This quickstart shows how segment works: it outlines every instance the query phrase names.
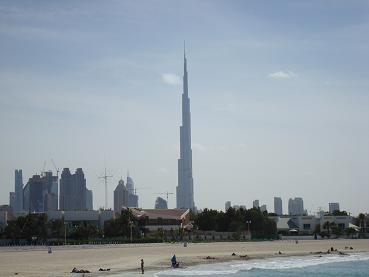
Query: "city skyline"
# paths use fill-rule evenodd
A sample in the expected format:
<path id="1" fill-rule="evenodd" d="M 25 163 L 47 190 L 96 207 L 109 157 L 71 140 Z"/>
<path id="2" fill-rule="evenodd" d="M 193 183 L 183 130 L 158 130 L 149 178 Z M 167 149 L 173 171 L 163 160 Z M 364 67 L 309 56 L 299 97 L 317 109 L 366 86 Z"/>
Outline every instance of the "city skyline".
<path id="1" fill-rule="evenodd" d="M 356 214 L 367 210 L 369 151 L 369 75 L 369 40 L 365 34 L 369 32 L 369 6 L 368 2 L 322 1 L 268 3 L 261 1 L 209 1 L 178 3 L 159 1 L 155 3 L 109 2 L 103 5 L 96 2 L 84 3 L 26 2 L 2 1 L 0 5 L 0 118 L 0 204 L 9 203 L 9 192 L 14 190 L 14 169 L 22 169 L 24 181 L 43 170 L 43 161 L 53 159 L 58 167 L 83 168 L 89 189 L 93 190 L 94 208 L 102 207 L 104 202 L 104 183 L 97 178 L 103 174 L 106 160 L 109 175 L 115 175 L 109 182 L 109 206 L 113 203 L 113 190 L 121 176 L 130 171 L 138 187 L 151 187 L 139 192 L 142 207 L 152 207 L 155 193 L 167 191 L 174 193 L 177 184 L 179 140 L 178 127 L 181 123 L 181 85 L 183 40 L 186 39 L 191 77 L 190 81 L 192 124 L 193 174 L 195 178 L 196 206 L 223 209 L 226 200 L 249 207 L 255 198 L 271 209 L 276 195 L 282 198 L 284 212 L 288 198 L 302 196 L 306 210 L 314 212 L 320 206 L 328 211 L 328 201 L 340 202 L 340 208 Z M 175 197 L 169 196 L 169 207 L 175 207 Z M 48 162 L 47 169 L 54 170 L 54 166 Z"/>

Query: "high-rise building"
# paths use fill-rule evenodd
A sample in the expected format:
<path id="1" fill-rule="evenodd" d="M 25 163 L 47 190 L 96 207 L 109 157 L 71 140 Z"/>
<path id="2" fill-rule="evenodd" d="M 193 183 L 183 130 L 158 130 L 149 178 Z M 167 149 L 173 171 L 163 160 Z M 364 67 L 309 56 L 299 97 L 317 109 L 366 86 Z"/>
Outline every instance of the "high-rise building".
<path id="1" fill-rule="evenodd" d="M 329 203 L 329 213 L 332 213 L 336 211 L 340 211 L 339 204 L 338 202 L 333 202 L 335 203 Z"/>
<path id="2" fill-rule="evenodd" d="M 228 209 L 231 208 L 231 201 L 226 201 L 225 204 L 225 211 L 226 213 Z"/>
<path id="3" fill-rule="evenodd" d="M 155 209 L 165 209 L 169 208 L 167 206 L 167 201 L 164 199 L 160 197 L 157 197 L 156 201 L 155 202 Z"/>
<path id="4" fill-rule="evenodd" d="M 129 176 L 129 173 L 127 173 L 127 178 L 126 187 L 129 193 L 133 194 L 135 193 L 134 188 L 134 183 L 133 179 Z"/>
<path id="5" fill-rule="evenodd" d="M 58 210 L 58 184 L 57 177 L 53 175 L 51 171 L 47 171 L 42 175 L 33 175 L 28 181 L 26 185 L 23 190 L 23 207 L 25 211 L 31 212 L 39 212 L 54 211 Z"/>
<path id="6" fill-rule="evenodd" d="M 259 207 L 259 200 L 254 200 L 253 203 L 253 208 L 254 208 L 258 209 Z"/>
<path id="7" fill-rule="evenodd" d="M 135 193 L 136 191 L 134 187 L 134 183 L 133 179 L 129 176 L 127 176 L 127 180 L 126 187 L 128 191 L 128 207 L 138 207 L 138 195 Z"/>
<path id="8" fill-rule="evenodd" d="M 57 177 L 52 175 L 52 171 L 48 171 L 41 175 L 35 175 L 29 179 L 26 185 L 23 190 L 23 207 L 25 211 L 31 212 L 43 212 L 57 210 L 58 206 Z"/>
<path id="9" fill-rule="evenodd" d="M 33 177 L 29 179 L 25 187 L 24 188 L 24 205 L 25 203 L 24 209 L 30 213 L 36 212 L 45 212 L 45 207 L 44 207 L 46 199 L 44 194 L 45 188 L 45 182 L 41 177 L 40 175 L 34 175 Z"/>
<path id="10" fill-rule="evenodd" d="M 282 215 L 283 214 L 282 201 L 281 197 L 274 197 L 274 213 L 278 215 Z"/>
<path id="11" fill-rule="evenodd" d="M 92 190 L 86 189 L 86 210 L 91 210 L 89 211 L 93 210 L 93 194 Z"/>
<path id="12" fill-rule="evenodd" d="M 299 215 L 303 215 L 306 213 L 304 209 L 303 200 L 303 199 L 299 197 L 293 198 L 295 199 L 290 198 L 288 204 L 288 211 L 289 215 L 293 215 L 294 216 Z"/>
<path id="13" fill-rule="evenodd" d="M 57 176 L 53 176 L 51 171 L 49 171 L 44 173 L 44 175 L 40 178 L 43 180 L 44 184 L 43 190 L 44 204 L 44 210 L 47 211 L 58 210 L 58 183 Z"/>
<path id="14" fill-rule="evenodd" d="M 15 188 L 14 193 L 15 191 L 14 201 L 14 205 L 13 210 L 18 212 L 23 210 L 23 184 L 22 171 L 20 168 L 19 170 L 15 170 Z"/>
<path id="15" fill-rule="evenodd" d="M 16 196 L 15 192 L 10 192 L 9 195 L 9 205 L 12 210 L 15 211 L 16 201 Z"/>
<path id="16" fill-rule="evenodd" d="M 61 175 L 60 182 L 60 210 L 86 210 L 86 180 L 82 168 L 77 168 L 75 174 L 71 174 L 69 168 L 64 168 Z"/>
<path id="17" fill-rule="evenodd" d="M 125 185 L 124 186 L 124 182 L 121 178 L 121 180 L 119 180 L 118 184 L 114 191 L 114 210 L 116 213 L 120 213 L 123 207 L 128 207 L 128 195 L 129 193 Z"/>
<path id="18" fill-rule="evenodd" d="M 262 206 L 261 204 L 260 211 L 263 212 L 267 212 L 267 207 L 264 203 Z"/>
<path id="19" fill-rule="evenodd" d="M 184 55 L 184 69 L 183 82 L 182 105 L 182 126 L 180 126 L 180 157 L 178 160 L 178 185 L 176 189 L 177 208 L 187 208 L 195 210 L 194 195 L 193 179 L 192 168 L 192 159 L 191 136 L 191 121 L 190 104 L 190 100 L 188 94 L 188 83 L 187 62 L 185 52 Z"/>

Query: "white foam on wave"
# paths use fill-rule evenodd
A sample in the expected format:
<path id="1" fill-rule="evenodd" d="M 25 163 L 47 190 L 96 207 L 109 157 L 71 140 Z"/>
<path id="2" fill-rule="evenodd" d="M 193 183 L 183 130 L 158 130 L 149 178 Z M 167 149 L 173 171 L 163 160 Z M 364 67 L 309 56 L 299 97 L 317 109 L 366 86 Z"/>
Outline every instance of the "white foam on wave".
<path id="1" fill-rule="evenodd" d="M 274 270 L 283 270 L 297 268 L 302 268 L 306 267 L 339 262 L 362 261 L 369 260 L 369 253 L 354 253 L 356 254 L 342 255 L 329 255 L 315 256 L 293 257 L 283 257 L 251 260 L 240 262 L 231 262 L 216 264 L 210 264 L 191 267 L 184 269 L 175 269 L 163 271 L 153 274 L 157 277 L 164 276 L 201 276 L 222 275 L 230 275 L 242 271 L 246 271 L 255 269 Z"/>
<path id="2" fill-rule="evenodd" d="M 233 268 L 244 271 L 254 269 L 266 269 L 275 270 L 282 269 L 302 268 L 310 266 L 314 266 L 322 264 L 334 263 L 339 262 L 347 262 L 354 261 L 369 260 L 369 253 L 359 253 L 361 254 L 339 255 L 333 255 L 313 256 L 295 257 L 283 258 L 279 258 L 260 260 L 250 261 L 245 263 L 235 264 L 229 265 Z"/>

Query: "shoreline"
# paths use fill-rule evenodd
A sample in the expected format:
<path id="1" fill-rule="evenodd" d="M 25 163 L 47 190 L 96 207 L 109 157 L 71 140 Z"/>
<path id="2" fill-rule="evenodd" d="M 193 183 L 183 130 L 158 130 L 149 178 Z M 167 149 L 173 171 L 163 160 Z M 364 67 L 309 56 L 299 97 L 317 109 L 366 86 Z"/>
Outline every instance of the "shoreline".
<path id="1" fill-rule="evenodd" d="M 221 242 L 189 243 L 187 247 L 180 243 L 106 245 L 77 245 L 53 247 L 53 254 L 47 254 L 47 247 L 10 247 L 0 248 L 0 277 L 12 276 L 16 273 L 20 276 L 31 277 L 40 276 L 38 277 L 51 276 L 55 277 L 82 276 L 70 273 L 74 267 L 91 271 L 87 276 L 108 276 L 117 275 L 128 276 L 140 272 L 139 260 L 143 258 L 145 262 L 145 273 L 149 274 L 170 269 L 170 258 L 175 253 L 182 268 L 205 264 L 223 263 L 227 262 L 284 257 L 318 255 L 331 255 L 324 253 L 332 247 L 345 253 L 369 252 L 369 240 L 359 239 L 340 239 L 336 240 L 300 240 L 297 245 L 294 240 L 265 241 L 249 242 Z M 110 268 L 110 271 L 98 272 L 98 268 Z M 340 255 L 337 251 L 333 254 Z M 352 250 L 346 248 L 352 246 Z M 283 254 L 278 254 L 280 250 Z M 233 252 L 237 256 L 232 256 Z M 209 255 L 210 259 L 206 259 Z"/>
<path id="2" fill-rule="evenodd" d="M 365 251 L 343 250 L 347 252 L 339 251 L 335 251 L 330 253 L 324 252 L 305 252 L 290 254 L 275 254 L 263 255 L 263 254 L 244 257 L 237 256 L 216 256 L 210 260 L 205 258 L 196 260 L 192 259 L 189 260 L 184 257 L 182 259 L 186 261 L 184 266 L 180 266 L 179 269 L 185 269 L 196 266 L 200 265 L 223 264 L 221 263 L 237 262 L 257 260 L 261 260 L 275 258 L 279 258 L 302 257 L 309 257 L 340 256 L 349 256 L 350 254 L 369 253 L 369 251 Z M 161 271 L 169 270 L 173 269 L 169 266 L 151 265 L 153 266 L 145 267 L 145 273 L 151 273 L 150 276 Z M 136 268 L 134 269 L 129 269 L 123 270 L 119 272 L 114 272 L 106 273 L 106 275 L 120 275 L 124 276 L 130 273 L 136 273 L 140 271 L 140 268 Z M 93 276 L 101 276 L 99 275 L 90 275 Z"/>

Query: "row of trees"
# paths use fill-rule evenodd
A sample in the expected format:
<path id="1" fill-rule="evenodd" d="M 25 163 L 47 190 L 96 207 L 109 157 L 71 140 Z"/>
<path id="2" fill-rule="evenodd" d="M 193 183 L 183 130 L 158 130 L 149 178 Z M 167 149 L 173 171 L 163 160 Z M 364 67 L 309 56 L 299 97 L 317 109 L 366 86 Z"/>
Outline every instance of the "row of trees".
<path id="1" fill-rule="evenodd" d="M 66 226 L 64 223 L 64 219 L 48 220 L 46 214 L 29 214 L 26 216 L 21 216 L 14 220 L 8 221 L 8 224 L 2 233 L 0 233 L 0 238 L 10 239 L 14 241 L 19 240 L 25 240 L 29 242 L 44 242 L 47 240 L 53 239 L 62 240 L 66 238 L 75 240 L 95 238 L 103 235 L 102 233 L 95 225 L 84 222 L 80 222 L 80 224 L 72 226 Z"/>
<path id="2" fill-rule="evenodd" d="M 142 235 L 148 231 L 144 229 L 145 220 L 139 221 L 134 217 L 129 209 L 123 211 L 119 217 L 105 222 L 103 230 L 98 228 L 98 226 L 87 222 L 76 222 L 73 224 L 65 224 L 64 219 L 52 220 L 48 220 L 46 214 L 32 214 L 9 221 L 7 227 L 0 234 L 0 238 L 11 239 L 11 240 L 44 241 L 52 239 L 57 240 L 64 240 L 65 238 L 75 240 L 85 240 L 100 239 L 119 238 L 123 240 L 138 239 L 142 239 Z M 195 214 L 191 213 L 191 220 L 195 228 L 190 235 L 195 235 L 196 231 L 211 231 L 241 233 L 251 230 L 252 238 L 259 239 L 268 239 L 277 237 L 277 230 L 275 221 L 268 218 L 268 214 L 259 210 L 254 208 L 246 210 L 241 208 L 237 210 L 230 208 L 225 212 L 209 209 L 204 209 L 201 213 Z M 315 230 L 315 234 L 319 234 L 324 237 L 330 237 L 332 234 L 338 237 L 344 234 L 351 236 L 356 232 L 354 228 L 350 228 L 343 230 L 333 222 L 326 221 L 323 226 L 318 225 Z M 172 230 L 166 235 L 162 230 L 158 230 L 157 234 L 152 235 L 162 239 L 182 238 L 186 231 L 180 230 Z M 361 228 L 359 234 L 365 233 L 365 215 L 361 213 L 354 223 Z"/>
<path id="3" fill-rule="evenodd" d="M 250 230 L 253 238 L 275 238 L 277 235 L 277 230 L 275 221 L 268 218 L 267 213 L 263 213 L 258 209 L 253 208 L 246 210 L 241 208 L 236 210 L 233 208 L 229 208 L 226 212 L 214 210 L 204 209 L 204 211 L 194 216 L 195 228 L 205 231 L 232 232 L 244 232 Z"/>

